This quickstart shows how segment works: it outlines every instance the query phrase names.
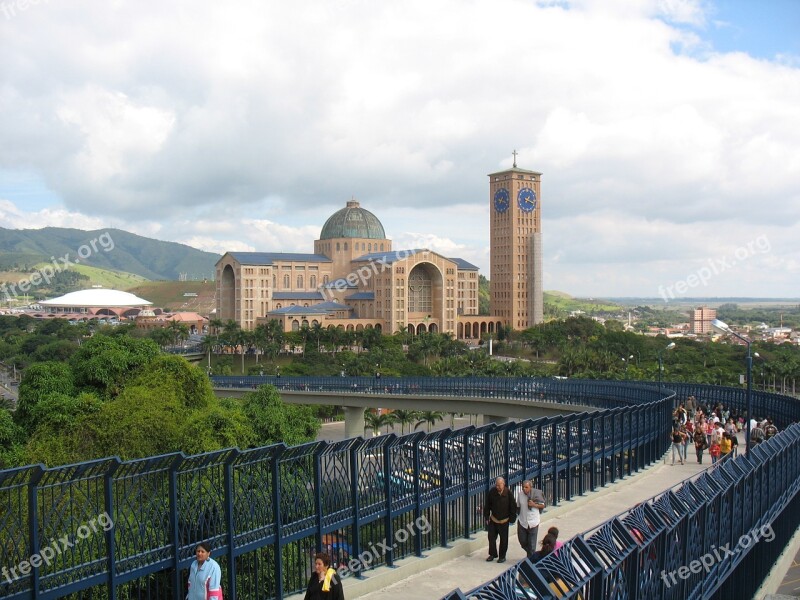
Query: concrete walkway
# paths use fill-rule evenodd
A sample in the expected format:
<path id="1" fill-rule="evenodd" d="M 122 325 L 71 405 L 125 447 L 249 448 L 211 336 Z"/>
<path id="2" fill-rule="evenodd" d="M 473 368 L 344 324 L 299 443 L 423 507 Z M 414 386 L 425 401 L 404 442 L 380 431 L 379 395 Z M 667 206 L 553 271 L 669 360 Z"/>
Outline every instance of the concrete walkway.
<path id="1" fill-rule="evenodd" d="M 523 558 L 524 553 L 516 539 L 515 528 L 512 526 L 506 564 L 484 562 L 488 554 L 487 534 L 479 534 L 472 540 L 455 543 L 452 548 L 432 550 L 426 553 L 426 559 L 410 558 L 400 561 L 395 569 L 382 568 L 367 572 L 362 580 L 345 580 L 345 596 L 348 600 L 358 597 L 367 600 L 377 600 L 401 598 L 408 600 L 428 600 L 440 598 L 457 587 L 466 592 L 492 579 Z M 667 460 L 659 462 L 634 475 L 602 489 L 545 511 L 539 531 L 539 541 L 552 525 L 560 529 L 559 539 L 565 540 L 599 525 L 630 507 L 674 486 L 710 467 L 710 458 L 706 454 L 703 465 L 697 465 L 690 448 L 689 462 L 685 465 L 672 466 Z"/>

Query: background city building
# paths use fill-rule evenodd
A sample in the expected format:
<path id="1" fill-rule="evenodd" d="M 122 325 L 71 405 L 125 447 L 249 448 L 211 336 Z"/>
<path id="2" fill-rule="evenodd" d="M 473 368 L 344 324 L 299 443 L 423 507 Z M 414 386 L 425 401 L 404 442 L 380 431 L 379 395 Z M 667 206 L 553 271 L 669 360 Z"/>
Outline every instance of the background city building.
<path id="1" fill-rule="evenodd" d="M 717 310 L 706 307 L 699 307 L 691 311 L 691 332 L 695 334 L 704 334 L 712 332 L 713 328 L 710 322 L 717 318 Z"/>

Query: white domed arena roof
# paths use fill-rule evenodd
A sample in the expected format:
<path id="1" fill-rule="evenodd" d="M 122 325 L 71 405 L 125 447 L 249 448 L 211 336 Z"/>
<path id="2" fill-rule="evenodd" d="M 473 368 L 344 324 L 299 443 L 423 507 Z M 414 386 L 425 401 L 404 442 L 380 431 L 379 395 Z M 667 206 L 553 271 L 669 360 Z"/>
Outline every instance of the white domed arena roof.
<path id="1" fill-rule="evenodd" d="M 153 303 L 143 299 L 133 294 L 123 291 L 107 289 L 87 289 L 69 293 L 57 298 L 38 302 L 45 306 L 104 307 L 123 307 L 146 306 Z"/>

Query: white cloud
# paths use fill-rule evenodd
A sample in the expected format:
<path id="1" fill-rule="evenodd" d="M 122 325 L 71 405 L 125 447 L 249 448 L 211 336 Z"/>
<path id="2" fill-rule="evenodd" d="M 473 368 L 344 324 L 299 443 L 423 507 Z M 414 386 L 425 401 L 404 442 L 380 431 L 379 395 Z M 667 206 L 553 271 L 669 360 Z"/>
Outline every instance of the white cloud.
<path id="1" fill-rule="evenodd" d="M 56 225 L 98 228 L 110 225 L 219 252 L 244 249 L 310 252 L 323 221 L 353 195 L 381 219 L 396 245 L 425 245 L 478 264 L 488 276 L 488 173 L 511 165 L 510 150 L 520 149 L 519 164 L 544 173 L 542 190 L 547 280 L 558 286 L 632 293 L 686 275 L 674 254 L 716 256 L 720 228 L 747 236 L 757 229 L 789 244 L 774 256 L 791 256 L 800 207 L 800 71 L 793 60 L 758 61 L 743 53 L 717 53 L 702 36 L 714 13 L 705 0 L 611 0 L 541 1 L 368 3 L 362 0 L 310 0 L 299 6 L 248 0 L 230 5 L 206 0 L 160 4 L 143 11 L 140 3 L 78 1 L 36 5 L 0 22 L 4 53 L 4 81 L 0 89 L 0 149 L 0 172 L 34 172 L 59 201 L 43 211 L 13 197 L 21 213 L 0 202 L 0 224 L 8 227 Z M 769 277 L 743 271 L 748 287 L 785 295 L 782 274 L 794 260 L 760 264 Z"/>
<path id="2" fill-rule="evenodd" d="M 37 229 L 47 227 L 67 227 L 88 230 L 100 229 L 109 225 L 103 218 L 91 217 L 76 211 L 71 211 L 61 208 L 47 208 L 32 212 L 21 210 L 14 202 L 0 198 L 0 227 L 12 229 Z"/>

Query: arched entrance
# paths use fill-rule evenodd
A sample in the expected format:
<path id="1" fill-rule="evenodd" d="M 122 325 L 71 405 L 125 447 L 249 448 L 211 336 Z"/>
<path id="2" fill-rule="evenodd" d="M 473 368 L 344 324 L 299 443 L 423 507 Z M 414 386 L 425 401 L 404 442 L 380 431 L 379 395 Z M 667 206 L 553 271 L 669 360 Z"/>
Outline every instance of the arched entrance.
<path id="1" fill-rule="evenodd" d="M 221 311 L 219 317 L 222 321 L 226 322 L 230 320 L 235 320 L 235 308 L 236 304 L 235 293 L 235 276 L 233 268 L 229 265 L 226 265 L 221 273 L 220 284 L 220 303 Z"/>
<path id="2" fill-rule="evenodd" d="M 443 278 L 440 270 L 435 264 L 428 262 L 420 262 L 410 270 L 407 281 L 406 300 L 408 331 L 417 335 L 428 332 L 438 332 L 445 322 L 444 302 L 443 297 L 444 293 Z"/>

